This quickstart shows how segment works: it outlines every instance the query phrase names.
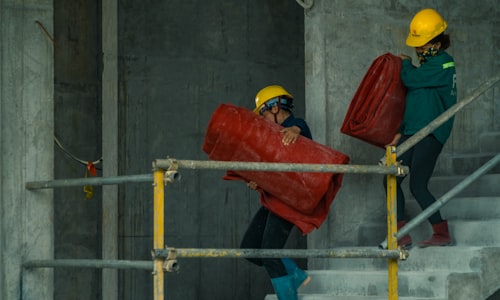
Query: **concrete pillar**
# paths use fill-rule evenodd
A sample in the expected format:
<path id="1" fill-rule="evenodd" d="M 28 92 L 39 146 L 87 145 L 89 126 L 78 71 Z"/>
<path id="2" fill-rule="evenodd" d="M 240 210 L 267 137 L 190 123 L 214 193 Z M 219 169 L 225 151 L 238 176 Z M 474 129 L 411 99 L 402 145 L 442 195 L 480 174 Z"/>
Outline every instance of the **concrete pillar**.
<path id="1" fill-rule="evenodd" d="M 103 162 L 103 176 L 106 177 L 118 175 L 118 73 L 117 58 L 118 54 L 117 11 L 117 0 L 107 0 L 102 2 L 102 43 L 103 55 L 102 96 L 102 140 Z M 102 224 L 102 259 L 118 259 L 118 188 L 115 184 L 110 186 L 103 186 L 103 197 L 102 211 L 103 215 Z M 118 275 L 117 270 L 109 269 L 103 269 L 102 278 L 102 299 L 118 299 Z"/>
<path id="2" fill-rule="evenodd" d="M 49 269 L 22 270 L 23 261 L 38 259 L 52 259 L 54 238 L 53 231 L 53 190 L 27 191 L 24 187 L 26 182 L 53 178 L 53 147 L 54 143 L 53 112 L 53 51 L 54 47 L 51 37 L 53 22 L 53 7 L 52 0 L 23 1 L 11 0 L 0 0 L 0 51 L 1 55 L 0 76 L 0 121 L 1 125 L 0 178 L 0 299 L 53 299 L 53 271 Z"/>
<path id="3" fill-rule="evenodd" d="M 304 55 L 305 57 L 305 85 L 306 119 L 314 135 L 314 140 L 323 144 L 327 144 L 327 120 L 327 98 L 328 94 L 327 83 L 327 58 L 325 45 L 324 18 L 325 15 L 324 10 L 319 7 L 323 2 L 315 3 L 314 9 L 306 9 L 304 21 L 304 33 L 308 40 L 314 41 L 314 43 L 305 43 Z"/>

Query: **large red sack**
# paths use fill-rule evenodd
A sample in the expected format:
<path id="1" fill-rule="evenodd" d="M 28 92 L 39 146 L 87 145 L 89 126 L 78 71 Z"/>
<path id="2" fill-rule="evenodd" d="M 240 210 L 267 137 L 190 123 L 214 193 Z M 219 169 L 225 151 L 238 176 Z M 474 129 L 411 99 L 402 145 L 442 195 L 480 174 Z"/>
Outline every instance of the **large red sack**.
<path id="1" fill-rule="evenodd" d="M 203 150 L 211 160 L 224 161 L 300 163 L 343 164 L 349 163 L 349 157 L 342 153 L 315 142 L 300 135 L 295 143 L 287 146 L 283 145 L 282 140 L 281 126 L 269 121 L 247 109 L 238 107 L 228 104 L 221 104 L 214 112 L 208 125 L 203 146 Z M 328 214 L 329 208 L 342 182 L 343 174 L 301 172 L 240 171 L 228 171 L 224 179 L 235 180 L 253 181 L 258 183 L 261 203 L 274 213 L 293 223 L 305 234 L 320 226 Z"/>
<path id="2" fill-rule="evenodd" d="M 386 53 L 375 59 L 366 73 L 355 94 L 350 104 L 341 128 L 341 132 L 369 143 L 376 146 L 383 148 L 391 142 L 397 132 L 403 118 L 406 89 L 403 85 L 400 78 L 401 62 L 400 58 L 389 53 Z"/>

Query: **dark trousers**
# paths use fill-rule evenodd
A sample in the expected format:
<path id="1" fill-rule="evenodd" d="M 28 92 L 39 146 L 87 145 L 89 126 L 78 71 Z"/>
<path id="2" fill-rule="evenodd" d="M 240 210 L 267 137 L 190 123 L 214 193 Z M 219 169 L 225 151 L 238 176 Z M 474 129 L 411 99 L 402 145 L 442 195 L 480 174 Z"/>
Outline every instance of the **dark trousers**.
<path id="1" fill-rule="evenodd" d="M 402 161 L 402 165 L 409 167 L 410 171 L 409 175 L 410 179 L 409 185 L 410 191 L 423 211 L 436 201 L 435 197 L 428 191 L 428 184 L 429 180 L 432 175 L 438 157 L 442 150 L 443 146 L 433 135 L 429 135 L 422 140 L 406 152 L 396 159 Z M 405 220 L 405 197 L 401 188 L 401 184 L 406 177 L 397 177 L 397 221 Z M 436 224 L 442 222 L 443 220 L 439 211 L 437 211 L 427 219 L 432 224 Z M 398 144 L 401 144 L 412 136 L 402 136 Z M 384 187 L 387 188 L 387 183 L 384 179 Z"/>
<path id="2" fill-rule="evenodd" d="M 261 207 L 254 216 L 242 240 L 240 248 L 245 249 L 283 249 L 290 233 L 294 225 L 291 223 L 274 214 L 264 207 Z M 249 261 L 259 266 L 263 266 L 271 278 L 281 277 L 287 275 L 286 270 L 280 258 L 248 258 Z"/>

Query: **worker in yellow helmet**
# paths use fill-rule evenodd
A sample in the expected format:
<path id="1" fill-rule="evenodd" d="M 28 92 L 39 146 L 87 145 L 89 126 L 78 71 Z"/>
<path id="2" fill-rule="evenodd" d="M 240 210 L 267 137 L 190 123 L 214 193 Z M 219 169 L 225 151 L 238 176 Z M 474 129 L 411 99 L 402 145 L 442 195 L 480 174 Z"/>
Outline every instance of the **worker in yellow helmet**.
<path id="1" fill-rule="evenodd" d="M 293 96 L 285 90 L 282 86 L 276 85 L 271 85 L 260 90 L 255 97 L 255 107 L 253 111 L 258 114 L 263 116 L 267 119 L 283 126 L 282 132 L 283 134 L 283 143 L 287 145 L 295 142 L 298 136 L 302 135 L 308 138 L 312 139 L 309 127 L 303 119 L 295 117 L 292 112 L 293 104 Z"/>
<path id="2" fill-rule="evenodd" d="M 448 24 L 436 10 L 427 8 L 418 12 L 412 19 L 406 44 L 415 49 L 420 65 L 419 67 L 414 66 L 409 55 L 400 55 L 402 62 L 401 78 L 408 91 L 406 96 L 404 117 L 399 131 L 389 145 L 399 145 L 407 140 L 456 103 L 457 99 L 455 63 L 452 57 L 445 51 L 450 45 L 450 37 L 445 32 Z M 428 182 L 432 174 L 439 155 L 452 130 L 453 118 L 451 118 L 398 158 L 403 164 L 410 167 L 410 190 L 423 211 L 437 201 L 428 189 Z M 420 247 L 453 245 L 452 239 L 449 232 L 447 221 L 442 219 L 441 213 L 437 211 L 427 219 L 433 227 L 433 234 L 430 239 L 420 242 Z M 398 177 L 397 184 L 397 211 L 398 229 L 406 225 L 406 218 L 404 214 L 405 200 L 400 184 L 406 177 Z M 398 241 L 399 247 L 406 248 L 411 247 L 412 241 L 410 235 L 405 235 Z"/>
<path id="3" fill-rule="evenodd" d="M 307 124 L 303 119 L 295 117 L 292 112 L 293 104 L 293 96 L 282 87 L 277 85 L 271 85 L 260 90 L 255 97 L 255 107 L 254 112 L 262 116 L 268 120 L 276 123 L 282 126 L 282 143 L 286 146 L 294 143 L 300 135 L 312 139 L 310 130 Z M 283 249 L 290 233 L 294 226 L 294 224 L 275 214 L 262 205 L 253 218 L 242 240 L 240 247 L 244 249 Z M 249 261 L 259 266 L 263 266 L 267 272 L 270 278 L 276 294 L 279 300 L 297 300 L 297 291 L 299 287 L 308 284 L 311 279 L 306 272 L 299 268 L 293 260 L 289 258 L 250 258 Z M 251 181 L 247 183 L 249 189 L 256 190 L 258 187 L 255 182 Z"/>

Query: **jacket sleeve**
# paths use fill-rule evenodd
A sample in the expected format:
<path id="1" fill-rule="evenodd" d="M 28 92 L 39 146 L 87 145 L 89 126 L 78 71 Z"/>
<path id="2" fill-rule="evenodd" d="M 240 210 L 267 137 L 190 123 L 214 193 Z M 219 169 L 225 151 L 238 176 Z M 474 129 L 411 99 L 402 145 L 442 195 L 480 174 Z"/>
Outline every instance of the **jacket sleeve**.
<path id="1" fill-rule="evenodd" d="M 401 74 L 401 78 L 405 86 L 410 89 L 443 87 L 449 85 L 451 76 L 450 72 L 454 72 L 453 68 L 446 68 L 446 63 L 453 63 L 453 60 L 444 63 L 440 60 L 434 59 L 422 65 L 418 68 L 412 65 L 411 60 L 403 60 Z"/>
<path id="2" fill-rule="evenodd" d="M 301 133 L 300 134 L 310 139 L 312 139 L 312 135 L 308 126 L 304 119 L 296 118 L 294 123 L 293 126 L 296 126 L 300 128 L 301 129 Z"/>

